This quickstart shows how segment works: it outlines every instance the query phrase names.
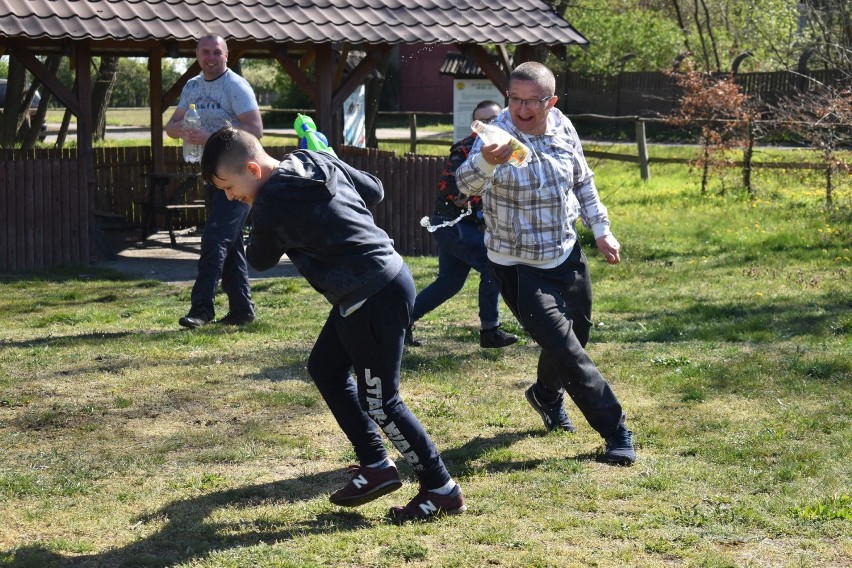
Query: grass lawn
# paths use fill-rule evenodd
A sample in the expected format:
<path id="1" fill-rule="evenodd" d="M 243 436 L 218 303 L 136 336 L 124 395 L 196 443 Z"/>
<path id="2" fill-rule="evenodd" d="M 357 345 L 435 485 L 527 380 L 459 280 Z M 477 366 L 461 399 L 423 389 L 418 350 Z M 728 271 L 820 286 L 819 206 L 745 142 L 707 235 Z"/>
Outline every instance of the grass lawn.
<path id="1" fill-rule="evenodd" d="M 261 107 L 267 129 L 263 139 L 264 143 L 273 146 L 297 146 L 298 139 L 292 130 L 293 121 L 292 114 L 274 110 L 269 107 Z M 147 128 L 151 125 L 150 110 L 147 106 L 137 108 L 108 108 L 106 122 L 108 126 L 117 126 Z M 447 134 L 446 143 L 440 144 L 418 143 L 417 154 L 445 156 L 449 151 L 449 143 L 452 138 L 453 125 L 437 122 L 429 117 L 421 117 L 419 127 L 442 131 Z M 133 137 L 118 140 L 111 138 L 105 141 L 97 142 L 95 146 L 151 146 L 150 137 L 137 138 Z M 385 117 L 379 127 L 400 128 L 405 130 L 403 137 L 407 137 L 408 123 L 406 117 Z M 388 142 L 379 141 L 380 149 L 404 154 L 410 150 L 410 143 Z M 48 110 L 46 119 L 48 123 L 57 124 L 62 122 L 64 113 L 62 109 Z M 167 146 L 179 146 L 182 141 L 164 136 L 163 144 Z M 175 109 L 170 107 L 163 115 L 163 122 L 167 121 Z M 276 129 L 290 130 L 291 134 L 268 131 Z M 65 146 L 72 147 L 76 146 L 76 141 L 68 141 Z M 42 143 L 43 147 L 52 147 L 52 143 Z M 72 117 L 71 124 L 76 125 L 76 118 Z"/>
<path id="2" fill-rule="evenodd" d="M 467 514 L 398 527 L 385 520 L 388 506 L 403 503 L 417 491 L 412 470 L 391 450 L 407 482 L 400 491 L 357 509 L 335 508 L 327 496 L 346 481 L 345 466 L 355 458 L 305 371 L 306 358 L 330 306 L 300 278 L 267 279 L 253 284 L 259 319 L 243 329 L 180 330 L 176 322 L 189 306 L 190 286 L 127 278 L 93 267 L 0 278 L 0 520 L 0 566 L 184 566 L 188 567 L 303 566 L 548 566 L 839 567 L 852 565 L 852 192 L 847 175 L 835 191 L 835 207 L 826 210 L 818 174 L 757 172 L 755 199 L 744 198 L 732 175 L 700 195 L 699 174 L 679 165 L 652 165 L 652 179 L 642 184 L 635 167 L 613 162 L 591 163 L 625 255 L 621 265 L 606 266 L 583 231 L 595 288 L 594 332 L 588 350 L 621 399 L 636 437 L 639 460 L 632 468 L 611 467 L 594 461 L 603 444 L 570 402 L 567 407 L 579 432 L 548 434 L 522 395 L 535 373 L 538 350 L 528 338 L 504 350 L 481 350 L 477 342 L 476 278 L 471 278 L 461 293 L 419 322 L 418 334 L 426 343 L 404 353 L 402 395 L 431 433 L 468 500 Z M 436 276 L 435 258 L 407 258 L 420 290 Z M 504 326 L 524 335 L 504 306 Z"/>

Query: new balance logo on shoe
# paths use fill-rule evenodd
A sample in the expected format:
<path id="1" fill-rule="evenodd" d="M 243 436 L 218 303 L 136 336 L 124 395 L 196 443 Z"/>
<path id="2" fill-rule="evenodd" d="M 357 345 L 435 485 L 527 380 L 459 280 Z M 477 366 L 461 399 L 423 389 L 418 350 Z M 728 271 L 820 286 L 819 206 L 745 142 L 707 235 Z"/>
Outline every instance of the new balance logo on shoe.
<path id="1" fill-rule="evenodd" d="M 424 516 L 427 517 L 432 515 L 438 512 L 438 507 L 434 505 L 434 503 L 430 500 L 424 502 L 419 504 L 419 508 Z"/>
<path id="2" fill-rule="evenodd" d="M 369 484 L 368 480 L 364 476 L 360 474 L 352 478 L 351 482 L 357 489 L 361 489 Z"/>
<path id="3" fill-rule="evenodd" d="M 461 514 L 467 510 L 460 486 L 457 483 L 449 494 L 443 495 L 421 488 L 415 497 L 405 506 L 395 506 L 390 509 L 389 514 L 392 520 L 397 523 L 420 520 L 428 520 L 443 515 L 456 515 Z"/>

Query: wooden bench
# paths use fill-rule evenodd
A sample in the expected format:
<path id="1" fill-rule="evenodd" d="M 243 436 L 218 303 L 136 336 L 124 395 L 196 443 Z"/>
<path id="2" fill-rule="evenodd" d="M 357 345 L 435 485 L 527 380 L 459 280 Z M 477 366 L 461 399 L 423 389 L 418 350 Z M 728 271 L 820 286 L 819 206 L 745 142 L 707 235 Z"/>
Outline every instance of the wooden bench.
<path id="1" fill-rule="evenodd" d="M 181 210 L 203 210 L 206 206 L 203 200 L 186 201 L 186 196 L 197 187 L 200 174 L 193 172 L 179 172 L 171 173 L 147 172 L 143 174 L 148 179 L 148 200 L 142 204 L 143 214 L 142 241 L 146 240 L 154 231 L 154 224 L 157 213 L 163 215 L 165 226 L 169 233 L 171 245 L 175 247 L 177 243 L 174 231 L 174 213 Z M 167 189 L 175 180 L 179 183 L 172 193 L 168 194 Z"/>

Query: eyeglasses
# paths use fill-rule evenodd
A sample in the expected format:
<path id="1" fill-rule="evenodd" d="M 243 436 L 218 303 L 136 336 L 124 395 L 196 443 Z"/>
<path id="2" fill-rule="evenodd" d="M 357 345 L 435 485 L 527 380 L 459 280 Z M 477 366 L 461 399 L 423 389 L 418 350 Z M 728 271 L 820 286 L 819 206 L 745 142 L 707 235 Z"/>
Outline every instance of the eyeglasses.
<path id="1" fill-rule="evenodd" d="M 509 96 L 507 92 L 508 101 L 510 105 L 517 106 L 525 106 L 532 109 L 537 109 L 541 107 L 545 102 L 553 98 L 553 96 L 546 96 L 539 99 L 523 99 L 515 97 Z"/>
<path id="2" fill-rule="evenodd" d="M 495 116 L 489 116 L 491 117 L 476 119 L 479 120 L 485 124 L 489 124 L 493 122 L 497 117 L 497 115 L 493 115 Z"/>

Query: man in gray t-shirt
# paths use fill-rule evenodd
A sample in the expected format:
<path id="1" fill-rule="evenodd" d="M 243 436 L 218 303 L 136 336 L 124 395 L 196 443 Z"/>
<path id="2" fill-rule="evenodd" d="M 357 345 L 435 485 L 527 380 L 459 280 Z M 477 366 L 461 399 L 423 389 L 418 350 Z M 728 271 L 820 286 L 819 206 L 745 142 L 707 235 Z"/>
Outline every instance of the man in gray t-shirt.
<path id="1" fill-rule="evenodd" d="M 164 129 L 171 138 L 181 138 L 192 144 L 204 145 L 210 136 L 225 125 L 230 125 L 248 132 L 259 138 L 264 134 L 261 116 L 254 92 L 246 80 L 227 67 L 228 50 L 224 39 L 217 35 L 209 34 L 200 38 L 196 51 L 197 60 L 202 70 L 201 74 L 189 80 L 183 88 L 178 106 Z M 191 307 L 187 315 L 178 320 L 182 327 L 195 328 L 211 322 L 215 316 L 214 304 L 216 289 L 220 280 L 229 302 L 229 312 L 218 323 L 233 325 L 243 325 L 254 321 L 255 313 L 251 298 L 242 232 L 250 207 L 238 201 L 229 202 L 221 191 L 209 191 L 212 197 L 202 238 L 197 277 L 191 294 Z M 183 118 L 190 104 L 195 104 L 203 127 L 189 132 L 183 129 Z"/>

